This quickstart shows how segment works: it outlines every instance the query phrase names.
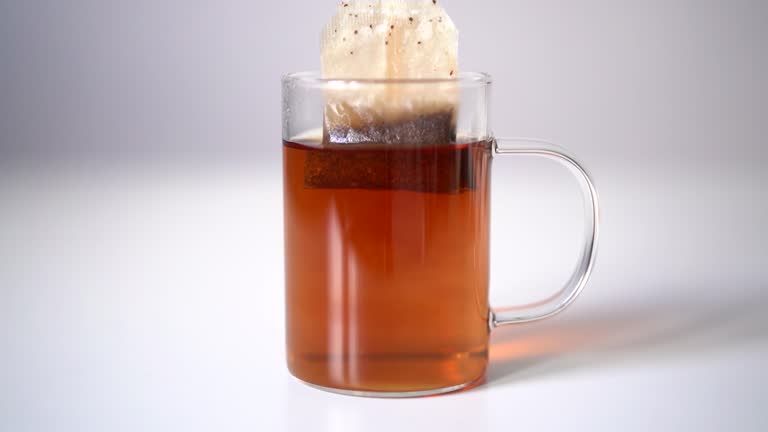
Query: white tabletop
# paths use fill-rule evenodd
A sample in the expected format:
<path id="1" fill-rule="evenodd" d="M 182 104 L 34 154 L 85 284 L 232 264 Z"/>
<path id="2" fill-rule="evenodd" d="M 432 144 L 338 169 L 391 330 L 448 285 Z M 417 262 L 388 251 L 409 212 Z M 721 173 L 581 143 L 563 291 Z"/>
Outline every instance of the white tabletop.
<path id="1" fill-rule="evenodd" d="M 495 331 L 487 383 L 468 391 L 439 397 L 401 400 L 363 399 L 326 393 L 304 386 L 288 374 L 284 359 L 281 191 L 279 167 L 175 166 L 130 163 L 105 165 L 16 165 L 0 175 L 0 431 L 221 431 L 560 430 L 764 430 L 768 425 L 768 328 L 764 276 L 765 234 L 732 224 L 726 233 L 720 222 L 759 216 L 735 216 L 722 208 L 706 213 L 710 200 L 729 196 L 732 204 L 740 202 L 740 181 L 703 194 L 668 182 L 665 194 L 650 198 L 659 185 L 628 181 L 602 185 L 604 227 L 599 262 L 591 284 L 573 307 L 553 320 Z M 526 201 L 552 190 L 545 184 L 537 191 L 508 202 L 496 186 L 494 214 L 494 302 L 515 301 L 526 297 L 503 297 L 505 283 L 543 288 L 567 276 L 572 237 L 566 235 L 571 212 L 548 221 L 546 214 L 573 201 Z M 519 208 L 529 208 L 539 223 L 515 232 L 525 220 L 510 220 Z M 516 252 L 503 240 L 517 234 Z M 687 211 L 703 210 L 698 220 L 688 220 Z M 683 201 L 686 214 L 669 211 Z M 554 235 L 545 233 L 548 222 L 556 226 Z"/>

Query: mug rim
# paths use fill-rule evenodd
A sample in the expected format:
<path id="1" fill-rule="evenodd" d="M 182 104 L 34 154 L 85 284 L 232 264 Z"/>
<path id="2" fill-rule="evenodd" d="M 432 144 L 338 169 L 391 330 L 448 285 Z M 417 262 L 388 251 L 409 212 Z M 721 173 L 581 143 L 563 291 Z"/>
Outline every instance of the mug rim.
<path id="1" fill-rule="evenodd" d="M 397 85 L 421 84 L 458 84 L 463 87 L 470 86 L 484 86 L 492 83 L 492 76 L 484 72 L 459 72 L 456 77 L 446 78 L 397 78 L 393 79 L 383 78 L 329 78 L 323 77 L 319 71 L 305 71 L 285 74 L 281 77 L 284 84 L 291 83 L 309 87 L 316 86 L 322 87 L 338 85 L 346 86 L 351 84 L 364 85 L 399 84 Z"/>

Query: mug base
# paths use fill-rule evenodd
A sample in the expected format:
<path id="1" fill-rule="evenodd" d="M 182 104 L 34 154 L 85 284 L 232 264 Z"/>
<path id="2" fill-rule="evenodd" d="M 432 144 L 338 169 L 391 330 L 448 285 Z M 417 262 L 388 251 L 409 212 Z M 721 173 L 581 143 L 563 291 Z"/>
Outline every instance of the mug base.
<path id="1" fill-rule="evenodd" d="M 395 392 L 367 391 L 350 390 L 328 387 L 323 386 L 307 382 L 296 377 L 296 379 L 310 387 L 327 392 L 339 394 L 347 396 L 375 398 L 414 398 L 440 395 L 455 392 L 473 387 L 483 382 L 484 376 L 478 378 L 469 382 L 453 386 L 427 390 Z"/>

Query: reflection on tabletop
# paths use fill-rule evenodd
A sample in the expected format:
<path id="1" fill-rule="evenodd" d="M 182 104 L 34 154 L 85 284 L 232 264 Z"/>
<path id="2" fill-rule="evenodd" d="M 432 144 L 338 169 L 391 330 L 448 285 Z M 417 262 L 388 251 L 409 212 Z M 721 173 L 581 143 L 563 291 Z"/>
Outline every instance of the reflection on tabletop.
<path id="1" fill-rule="evenodd" d="M 687 303 L 639 306 L 581 311 L 576 308 L 550 320 L 499 329 L 493 334 L 490 352 L 490 363 L 487 382 L 491 386 L 545 376 L 561 374 L 573 370 L 605 367 L 614 364 L 641 361 L 650 357 L 662 359 L 721 350 L 725 351 L 745 345 L 768 340 L 768 319 L 765 314 L 768 298 L 714 305 Z"/>

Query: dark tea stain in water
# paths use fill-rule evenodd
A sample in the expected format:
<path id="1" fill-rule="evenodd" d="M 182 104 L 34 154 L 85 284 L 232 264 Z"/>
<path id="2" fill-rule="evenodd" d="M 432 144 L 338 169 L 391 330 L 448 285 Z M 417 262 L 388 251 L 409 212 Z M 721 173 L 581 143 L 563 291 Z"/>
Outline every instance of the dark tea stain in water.
<path id="1" fill-rule="evenodd" d="M 449 193 L 458 193 L 475 189 L 474 167 L 471 162 L 472 150 L 468 145 L 453 145 L 422 148 L 424 147 L 397 145 L 388 145 L 384 148 L 370 148 L 370 145 L 348 145 L 327 146 L 322 149 L 306 149 L 306 159 L 304 171 L 304 185 L 311 188 L 406 190 L 420 192 Z"/>
<path id="2" fill-rule="evenodd" d="M 422 147 L 397 145 L 325 146 L 310 142 L 284 142 L 284 178 L 288 365 L 294 375 L 305 381 L 323 386 L 360 391 L 412 391 L 437 389 L 468 383 L 483 376 L 487 362 L 488 339 L 489 201 L 488 179 L 491 156 L 489 142 L 436 145 Z"/>

